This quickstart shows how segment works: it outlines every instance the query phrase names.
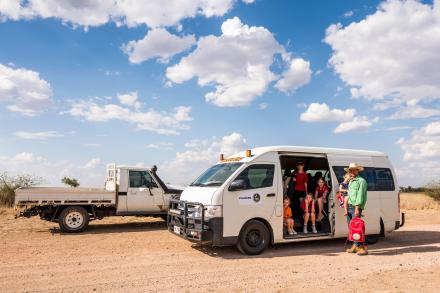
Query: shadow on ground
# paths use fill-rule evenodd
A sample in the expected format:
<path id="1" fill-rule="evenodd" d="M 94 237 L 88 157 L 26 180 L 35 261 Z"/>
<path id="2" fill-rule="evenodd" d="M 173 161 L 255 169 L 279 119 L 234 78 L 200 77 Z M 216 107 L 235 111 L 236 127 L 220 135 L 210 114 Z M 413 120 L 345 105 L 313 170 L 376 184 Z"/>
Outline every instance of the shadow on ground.
<path id="1" fill-rule="evenodd" d="M 119 233 L 130 232 L 141 232 L 161 230 L 167 230 L 166 222 L 161 220 L 146 222 L 145 221 L 122 223 L 110 223 L 102 224 L 98 223 L 89 225 L 86 230 L 80 233 L 65 233 L 61 231 L 58 227 L 51 228 L 50 231 L 52 234 L 71 235 L 99 234 Z"/>
<path id="2" fill-rule="evenodd" d="M 203 253 L 212 257 L 218 257 L 226 259 L 257 258 L 268 258 L 288 256 L 320 255 L 331 256 L 336 256 L 345 250 L 345 239 L 334 239 L 330 240 L 309 241 L 293 243 L 279 244 L 274 245 L 268 248 L 263 254 L 255 256 L 248 256 L 240 254 L 235 247 L 216 247 L 193 245 L 193 248 Z M 369 254 L 373 256 L 396 255 L 408 253 L 424 253 L 440 251 L 440 231 L 396 231 L 386 237 L 380 239 L 378 243 L 369 246 Z"/>

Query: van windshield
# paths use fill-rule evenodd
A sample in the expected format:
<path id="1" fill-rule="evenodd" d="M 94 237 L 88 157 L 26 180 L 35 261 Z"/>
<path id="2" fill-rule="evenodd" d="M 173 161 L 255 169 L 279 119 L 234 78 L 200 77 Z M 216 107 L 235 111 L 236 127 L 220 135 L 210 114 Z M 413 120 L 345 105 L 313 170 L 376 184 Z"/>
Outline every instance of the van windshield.
<path id="1" fill-rule="evenodd" d="M 190 186 L 221 186 L 240 166 L 244 163 L 226 163 L 224 164 L 218 164 L 211 167 L 207 170 L 193 182 Z"/>

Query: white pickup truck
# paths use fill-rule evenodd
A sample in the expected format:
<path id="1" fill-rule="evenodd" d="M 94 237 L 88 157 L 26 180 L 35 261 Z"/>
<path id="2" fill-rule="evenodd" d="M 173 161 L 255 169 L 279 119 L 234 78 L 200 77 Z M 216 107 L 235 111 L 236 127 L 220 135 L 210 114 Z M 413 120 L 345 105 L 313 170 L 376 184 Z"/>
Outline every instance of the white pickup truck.
<path id="1" fill-rule="evenodd" d="M 27 217 L 39 215 L 41 219 L 58 223 L 63 232 L 80 232 L 87 228 L 89 221 L 110 216 L 157 216 L 166 219 L 170 198 L 178 199 L 182 190 L 168 186 L 158 177 L 156 167 L 149 169 L 125 166 L 116 166 L 116 164 L 108 164 L 106 173 L 105 188 L 42 187 L 21 188 L 16 190 L 15 201 L 15 206 L 18 211 L 18 215 Z"/>

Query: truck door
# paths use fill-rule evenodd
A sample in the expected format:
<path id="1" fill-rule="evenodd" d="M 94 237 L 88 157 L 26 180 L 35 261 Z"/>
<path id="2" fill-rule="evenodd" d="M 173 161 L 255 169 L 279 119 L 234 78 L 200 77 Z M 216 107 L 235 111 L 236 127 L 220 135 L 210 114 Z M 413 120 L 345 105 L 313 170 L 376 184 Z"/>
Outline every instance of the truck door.
<path id="1" fill-rule="evenodd" d="M 131 213 L 136 213 L 140 214 L 145 213 L 159 212 L 161 210 L 160 206 L 163 202 L 163 190 L 159 188 L 157 184 L 152 177 L 148 171 L 144 170 L 129 170 L 129 185 L 127 197 L 127 211 Z"/>
<path id="2" fill-rule="evenodd" d="M 242 180 L 246 183 L 243 189 L 233 191 L 229 190 L 229 186 L 225 188 L 223 196 L 223 206 L 224 226 L 223 237 L 238 236 L 242 227 L 249 219 L 256 218 L 261 218 L 269 222 L 275 210 L 277 187 L 277 176 L 278 172 L 275 172 L 276 165 L 272 163 L 259 163 L 250 165 L 241 172 L 234 180 Z"/>

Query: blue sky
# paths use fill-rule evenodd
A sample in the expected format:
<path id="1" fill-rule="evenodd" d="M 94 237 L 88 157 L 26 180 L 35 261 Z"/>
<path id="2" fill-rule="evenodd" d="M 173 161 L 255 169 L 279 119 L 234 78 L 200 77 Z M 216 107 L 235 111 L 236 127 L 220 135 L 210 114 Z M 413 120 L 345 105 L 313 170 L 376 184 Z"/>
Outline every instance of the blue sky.
<path id="1" fill-rule="evenodd" d="M 181 184 L 189 183 L 200 171 L 216 161 L 220 152 L 233 152 L 242 148 L 278 144 L 351 148 L 385 151 L 397 169 L 400 183 L 406 185 L 424 184 L 440 176 L 439 69 L 440 29 L 439 5 L 430 1 L 256 1 L 222 0 L 212 7 L 203 0 L 168 1 L 170 3 L 145 8 L 145 2 L 133 0 L 107 1 L 18 1 L 0 1 L 0 65 L 0 159 L 0 169 L 15 173 L 29 172 L 45 177 L 47 184 L 58 184 L 62 176 L 77 176 L 84 185 L 100 185 L 103 181 L 105 164 L 111 162 L 123 164 L 158 165 L 161 174 L 168 181 Z"/>

